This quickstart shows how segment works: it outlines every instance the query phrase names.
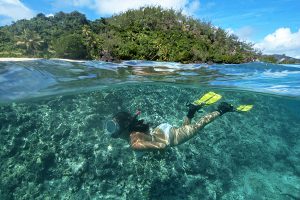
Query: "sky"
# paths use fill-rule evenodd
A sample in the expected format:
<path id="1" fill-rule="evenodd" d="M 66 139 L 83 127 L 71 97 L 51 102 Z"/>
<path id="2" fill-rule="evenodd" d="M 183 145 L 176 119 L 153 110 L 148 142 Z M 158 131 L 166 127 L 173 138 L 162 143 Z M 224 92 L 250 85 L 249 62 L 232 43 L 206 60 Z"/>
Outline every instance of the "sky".
<path id="1" fill-rule="evenodd" d="M 40 12 L 50 16 L 60 11 L 69 12 L 76 10 L 86 15 L 87 19 L 94 20 L 101 17 L 108 17 L 127 10 L 149 5 L 158 5 L 164 8 L 172 8 L 178 10 L 182 10 L 183 13 L 203 21 L 209 21 L 215 26 L 225 29 L 228 33 L 237 35 L 240 40 L 253 43 L 255 48 L 260 50 L 265 54 L 284 54 L 300 59 L 300 0 L 0 0 L 0 26 L 12 24 L 10 22 L 22 19 L 30 19 Z"/>

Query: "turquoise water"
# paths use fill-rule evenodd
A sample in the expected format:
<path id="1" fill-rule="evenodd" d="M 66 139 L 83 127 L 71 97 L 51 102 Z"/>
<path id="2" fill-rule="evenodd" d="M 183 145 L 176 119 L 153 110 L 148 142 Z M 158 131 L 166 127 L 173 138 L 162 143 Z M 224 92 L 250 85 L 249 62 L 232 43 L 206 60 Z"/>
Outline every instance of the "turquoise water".
<path id="1" fill-rule="evenodd" d="M 52 60 L 18 62 L 0 62 L 0 181 L 0 199 L 223 199 L 300 199 L 300 67 L 296 65 L 274 65 L 262 63 L 253 63 L 238 65 L 217 65 L 195 64 L 183 65 L 175 63 L 140 61 L 127 61 L 117 64 L 93 61 L 75 62 Z M 247 113 L 228 113 L 208 125 L 194 138 L 184 144 L 161 151 L 139 153 L 131 150 L 126 142 L 118 139 L 112 140 L 105 133 L 103 125 L 116 111 L 127 110 L 134 113 L 137 108 L 142 110 L 141 117 L 154 127 L 165 121 L 179 127 L 187 111 L 184 103 L 194 100 L 208 91 L 215 91 L 223 96 L 223 100 L 235 105 L 244 104 L 254 104 L 254 109 Z M 196 114 L 196 119 L 216 109 L 217 105 L 213 105 Z"/>

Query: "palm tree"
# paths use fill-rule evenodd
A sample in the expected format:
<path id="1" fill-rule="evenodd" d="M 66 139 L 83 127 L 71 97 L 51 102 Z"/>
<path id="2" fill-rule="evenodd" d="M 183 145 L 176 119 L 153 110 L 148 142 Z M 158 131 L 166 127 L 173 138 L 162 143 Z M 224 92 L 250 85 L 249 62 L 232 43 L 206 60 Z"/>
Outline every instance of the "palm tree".
<path id="1" fill-rule="evenodd" d="M 44 42 L 41 38 L 40 35 L 35 32 L 28 29 L 24 29 L 21 35 L 20 36 L 16 36 L 16 45 L 25 48 L 26 52 L 26 54 L 31 54 L 36 55 L 37 51 L 39 50 L 41 46 Z"/>

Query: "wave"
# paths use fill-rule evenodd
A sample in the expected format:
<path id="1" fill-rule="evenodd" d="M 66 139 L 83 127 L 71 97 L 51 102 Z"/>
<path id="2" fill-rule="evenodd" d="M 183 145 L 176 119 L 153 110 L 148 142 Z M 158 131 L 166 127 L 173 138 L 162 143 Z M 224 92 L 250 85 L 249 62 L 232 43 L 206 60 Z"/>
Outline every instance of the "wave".
<path id="1" fill-rule="evenodd" d="M 109 87 L 116 84 L 137 83 L 141 84 L 146 83 L 177 83 L 185 85 L 209 85 L 221 87 L 233 87 L 239 89 L 245 89 L 258 92 L 275 93 L 273 94 L 292 96 L 300 96 L 300 68 L 288 65 L 281 65 L 261 63 L 252 63 L 228 65 L 215 64 L 211 65 L 198 63 L 196 64 L 184 64 L 173 62 L 160 62 L 135 60 L 118 63 L 113 63 L 97 61 L 82 61 L 46 59 L 33 59 L 35 60 L 15 61 L 8 61 L 0 62 L 0 101 L 9 101 L 55 94 L 63 94 L 67 92 L 74 91 L 80 92 L 105 86 Z"/>

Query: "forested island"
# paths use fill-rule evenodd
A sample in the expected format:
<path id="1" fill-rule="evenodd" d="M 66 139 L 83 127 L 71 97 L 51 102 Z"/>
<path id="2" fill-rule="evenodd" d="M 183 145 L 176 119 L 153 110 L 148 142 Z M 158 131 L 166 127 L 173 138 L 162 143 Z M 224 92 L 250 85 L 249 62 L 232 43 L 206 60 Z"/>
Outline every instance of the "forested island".
<path id="1" fill-rule="evenodd" d="M 106 18 L 102 18 L 92 21 L 88 20 L 85 15 L 76 11 L 69 13 L 60 12 L 48 17 L 41 13 L 29 20 L 23 19 L 6 26 L 0 27 L 0 57 L 32 57 L 51 58 L 53 57 L 75 59 L 94 59 L 106 61 L 133 60 L 172 61 L 186 63 L 204 62 L 223 63 L 238 63 L 249 62 L 258 59 L 273 62 L 272 58 L 264 56 L 253 48 L 253 45 L 239 40 L 237 36 L 228 33 L 224 30 L 214 26 L 210 23 L 201 21 L 184 15 L 180 12 L 171 9 L 167 10 L 157 7 L 144 7 L 137 10 L 130 10 L 123 13 Z"/>

